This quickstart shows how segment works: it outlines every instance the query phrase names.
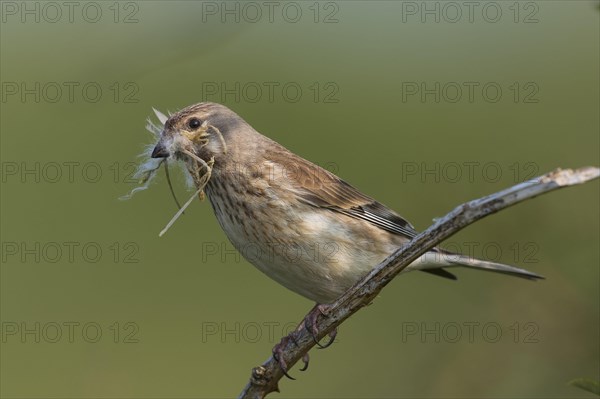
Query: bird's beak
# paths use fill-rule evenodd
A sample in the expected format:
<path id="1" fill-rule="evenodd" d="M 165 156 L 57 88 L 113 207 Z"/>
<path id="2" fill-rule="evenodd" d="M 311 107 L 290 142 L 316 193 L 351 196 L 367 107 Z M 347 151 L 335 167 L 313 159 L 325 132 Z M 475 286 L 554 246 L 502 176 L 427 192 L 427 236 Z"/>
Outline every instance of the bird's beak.
<path id="1" fill-rule="evenodd" d="M 165 158 L 169 156 L 168 152 L 165 148 L 163 143 L 162 140 L 157 143 L 152 152 L 151 157 L 154 158 Z"/>

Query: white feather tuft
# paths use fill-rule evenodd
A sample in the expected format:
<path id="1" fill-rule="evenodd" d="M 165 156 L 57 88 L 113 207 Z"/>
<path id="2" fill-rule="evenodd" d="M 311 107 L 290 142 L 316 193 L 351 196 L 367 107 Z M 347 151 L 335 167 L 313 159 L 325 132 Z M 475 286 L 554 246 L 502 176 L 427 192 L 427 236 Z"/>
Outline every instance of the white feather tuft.
<path id="1" fill-rule="evenodd" d="M 127 194 L 118 198 L 121 200 L 128 200 L 136 193 L 147 189 L 154 178 L 161 164 L 167 160 L 163 159 L 155 159 L 150 157 L 155 144 L 149 144 L 139 156 L 147 159 L 139 165 L 133 177 L 134 178 L 139 180 L 140 186 L 134 188 Z M 156 140 L 160 139 L 164 124 L 168 118 L 159 111 L 153 108 L 154 113 L 160 121 L 160 125 L 156 124 L 151 119 L 147 119 L 146 130 L 153 134 L 153 135 Z"/>
<path id="2" fill-rule="evenodd" d="M 157 110 L 154 108 L 152 108 L 156 116 L 163 126 L 165 124 L 168 119 L 168 117 L 161 112 Z"/>

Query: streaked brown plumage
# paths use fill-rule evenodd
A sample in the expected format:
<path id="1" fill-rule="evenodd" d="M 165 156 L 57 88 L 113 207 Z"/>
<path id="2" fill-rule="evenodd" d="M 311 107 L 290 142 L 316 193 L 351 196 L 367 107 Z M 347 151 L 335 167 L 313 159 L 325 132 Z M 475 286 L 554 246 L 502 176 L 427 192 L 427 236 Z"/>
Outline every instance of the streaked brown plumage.
<path id="1" fill-rule="evenodd" d="M 153 157 L 172 157 L 186 162 L 192 174 L 197 170 L 196 162 L 183 152 L 183 148 L 192 148 L 193 153 L 206 161 L 214 158 L 211 177 L 205 189 L 219 223 L 234 246 L 257 268 L 286 287 L 320 304 L 330 303 L 393 251 L 415 236 L 416 232 L 413 226 L 392 210 L 366 195 L 326 170 L 292 153 L 279 144 L 257 132 L 239 116 L 223 105 L 212 103 L 201 103 L 186 108 L 171 116 L 166 122 L 161 137 L 154 150 Z M 541 276 L 514 267 L 434 250 L 413 263 L 406 271 L 418 269 L 450 278 L 455 277 L 441 268 L 461 265 L 534 279 Z M 202 123 L 209 137 L 207 142 L 198 141 L 196 133 Z"/>

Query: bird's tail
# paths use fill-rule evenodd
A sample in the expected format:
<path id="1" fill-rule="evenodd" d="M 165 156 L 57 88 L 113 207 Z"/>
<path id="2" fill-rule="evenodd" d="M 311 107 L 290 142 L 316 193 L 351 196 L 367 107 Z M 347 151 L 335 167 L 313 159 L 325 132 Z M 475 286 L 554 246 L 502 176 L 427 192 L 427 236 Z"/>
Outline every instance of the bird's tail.
<path id="1" fill-rule="evenodd" d="M 490 271 L 533 280 L 544 279 L 544 277 L 530 271 L 513 266 L 479 259 L 468 256 L 447 251 L 440 248 L 436 248 L 426 254 L 413 264 L 409 266 L 408 270 L 419 270 L 450 279 L 456 279 L 456 277 L 446 269 L 459 266 L 467 267 L 478 270 Z"/>
<path id="2" fill-rule="evenodd" d="M 452 255 L 448 260 L 452 265 L 468 267 L 475 269 L 495 272 L 533 280 L 544 279 L 544 277 L 535 273 L 531 272 L 527 270 L 504 264 L 482 260 L 463 255 Z"/>

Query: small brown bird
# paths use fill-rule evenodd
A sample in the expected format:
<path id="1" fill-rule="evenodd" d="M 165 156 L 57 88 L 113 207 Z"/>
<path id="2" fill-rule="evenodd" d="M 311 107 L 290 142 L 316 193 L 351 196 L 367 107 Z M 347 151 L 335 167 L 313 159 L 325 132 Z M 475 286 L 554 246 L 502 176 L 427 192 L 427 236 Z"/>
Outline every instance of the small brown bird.
<path id="1" fill-rule="evenodd" d="M 330 304 L 386 257 L 415 236 L 417 232 L 411 224 L 391 209 L 361 192 L 332 173 L 296 155 L 274 141 L 260 134 L 232 110 L 220 104 L 204 102 L 186 108 L 172 115 L 166 120 L 158 141 L 151 154 L 152 158 L 165 158 L 184 162 L 199 191 L 204 189 L 222 229 L 235 247 L 251 263 L 268 276 L 293 291 L 320 304 Z M 456 277 L 445 269 L 459 265 L 532 279 L 543 278 L 537 274 L 511 266 L 477 259 L 436 248 L 415 261 L 405 271 L 420 270 L 451 279 Z"/>

